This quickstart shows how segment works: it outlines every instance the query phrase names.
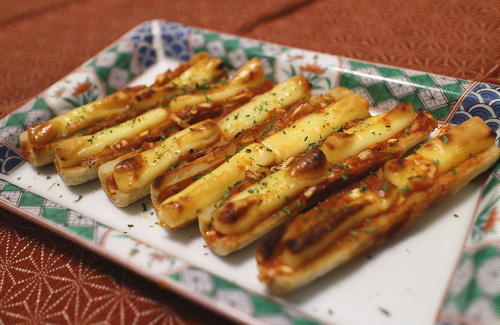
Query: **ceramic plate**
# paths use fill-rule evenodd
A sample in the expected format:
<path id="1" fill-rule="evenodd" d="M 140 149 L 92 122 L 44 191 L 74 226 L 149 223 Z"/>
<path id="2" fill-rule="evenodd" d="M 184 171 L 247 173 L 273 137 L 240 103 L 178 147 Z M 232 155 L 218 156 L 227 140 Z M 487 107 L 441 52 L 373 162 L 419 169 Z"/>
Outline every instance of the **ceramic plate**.
<path id="1" fill-rule="evenodd" d="M 255 244 L 227 258 L 217 257 L 206 247 L 195 224 L 177 232 L 167 232 L 156 224 L 149 197 L 127 208 L 118 208 L 111 204 L 96 181 L 73 187 L 65 186 L 57 175 L 54 167 L 33 168 L 22 159 L 17 150 L 19 133 L 28 125 L 35 124 L 112 92 L 126 85 L 147 84 L 154 80 L 155 75 L 189 58 L 194 53 L 205 51 L 224 60 L 230 69 L 236 69 L 252 57 L 261 57 L 268 75 L 279 82 L 301 72 L 310 80 L 317 94 L 339 85 L 348 87 L 368 98 L 374 109 L 384 110 L 402 102 L 411 102 L 416 109 L 428 111 L 442 122 L 460 123 L 472 116 L 481 116 L 494 131 L 499 128 L 500 87 L 409 70 L 373 64 L 219 33 L 164 21 L 149 21 L 138 26 L 64 78 L 11 114 L 0 121 L 0 163 L 2 178 L 0 185 L 0 201 L 1 205 L 200 303 L 237 320 L 249 323 L 303 324 L 322 323 L 349 324 L 429 324 L 467 317 L 488 321 L 495 318 L 495 301 L 498 297 L 498 279 L 495 270 L 500 256 L 498 246 L 499 227 L 495 213 L 498 199 L 498 169 L 475 180 L 452 199 L 427 212 L 420 222 L 393 242 L 358 259 L 300 290 L 284 297 L 271 296 L 258 280 L 254 258 Z"/>

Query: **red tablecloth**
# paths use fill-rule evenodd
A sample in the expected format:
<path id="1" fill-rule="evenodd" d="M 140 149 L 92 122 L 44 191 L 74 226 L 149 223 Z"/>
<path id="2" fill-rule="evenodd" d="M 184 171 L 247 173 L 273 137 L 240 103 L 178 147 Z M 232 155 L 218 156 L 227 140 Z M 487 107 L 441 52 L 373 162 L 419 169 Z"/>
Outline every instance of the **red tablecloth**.
<path id="1" fill-rule="evenodd" d="M 59 79 L 130 29 L 143 21 L 157 18 L 313 50 L 457 77 L 500 84 L 499 35 L 500 2 L 494 0 L 472 1 L 447 1 L 425 0 L 407 2 L 395 1 L 293 1 L 277 0 L 231 1 L 200 0 L 196 1 L 174 0 L 167 1 L 101 0 L 25 0 L 27 1 L 0 1 L 0 116 L 5 115 Z M 218 324 L 229 321 L 120 267 L 4 210 L 0 210 L 0 323 L 153 323 Z"/>

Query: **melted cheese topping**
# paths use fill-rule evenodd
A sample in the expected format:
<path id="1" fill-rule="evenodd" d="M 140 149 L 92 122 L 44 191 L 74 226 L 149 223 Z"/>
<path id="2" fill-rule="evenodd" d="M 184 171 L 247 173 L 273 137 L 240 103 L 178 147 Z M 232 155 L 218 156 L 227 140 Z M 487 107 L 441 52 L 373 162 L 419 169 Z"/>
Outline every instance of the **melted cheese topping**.
<path id="1" fill-rule="evenodd" d="M 214 218 L 214 227 L 223 234 L 233 234 L 248 231 L 261 220 L 287 204 L 289 200 L 311 186 L 317 185 L 326 178 L 326 170 L 320 170 L 312 176 L 308 173 L 294 172 L 293 167 L 289 166 L 267 177 L 258 184 L 250 187 L 230 198 L 225 205 L 220 208 Z M 358 154 L 373 144 L 387 140 L 393 135 L 411 124 L 416 115 L 413 110 L 399 106 L 383 114 L 366 119 L 338 136 L 330 137 L 324 142 L 331 144 L 334 137 L 335 147 L 330 147 L 326 144 L 320 147 L 325 155 L 329 153 L 328 161 L 332 164 L 354 154 Z M 258 205 L 253 205 L 251 209 L 244 210 L 238 217 L 238 221 L 229 225 L 219 221 L 220 213 L 227 208 L 227 204 L 238 205 L 250 204 L 258 200 Z M 350 96 L 330 106 L 337 108 L 343 107 L 348 112 L 356 111 L 355 106 L 357 96 Z M 293 142 L 289 140 L 287 147 L 300 146 L 301 139 Z M 275 151 L 282 152 L 278 142 L 270 142 L 277 143 Z M 336 110 L 336 114 L 343 116 L 345 111 Z M 341 124 L 331 128 L 332 130 L 338 128 Z M 344 136 L 349 134 L 357 136 Z M 267 144 L 267 139 L 262 143 Z M 283 137 L 283 141 L 288 139 Z"/>
<path id="2" fill-rule="evenodd" d="M 222 68 L 222 61 L 219 59 L 212 58 L 208 58 L 197 62 L 191 67 L 185 71 L 180 75 L 168 83 L 167 86 L 174 87 L 180 87 L 191 86 L 197 84 L 205 84 L 211 82 L 217 78 L 221 76 L 224 71 Z"/>
<path id="3" fill-rule="evenodd" d="M 229 114 L 219 122 L 219 126 L 227 139 L 232 139 L 240 132 L 251 127 L 257 123 L 266 119 L 272 111 L 281 108 L 288 106 L 296 102 L 309 96 L 310 92 L 310 85 L 303 75 L 298 75 L 288 80 L 280 83 L 266 93 L 256 96 L 249 102 Z"/>
<path id="4" fill-rule="evenodd" d="M 200 174 L 204 172 L 214 165 L 218 163 L 219 160 L 224 161 L 224 155 L 232 155 L 234 150 L 229 148 L 216 154 L 213 152 L 206 156 L 189 163 L 170 173 L 169 173 L 168 177 L 163 177 L 161 183 L 155 183 L 152 188 L 151 192 L 153 196 L 160 193 L 165 189 L 170 186 L 195 175 Z M 310 105 L 325 105 L 333 100 L 337 101 L 354 94 L 352 91 L 344 87 L 338 87 L 331 90 L 324 95 L 312 98 L 310 101 Z M 211 156 L 215 154 L 217 156 Z"/>
<path id="5" fill-rule="evenodd" d="M 279 132 L 272 135 L 263 141 L 262 143 L 279 155 L 283 161 L 300 153 L 322 141 L 333 132 L 346 123 L 355 119 L 365 118 L 369 116 L 367 100 L 355 93 L 351 93 L 351 95 L 344 98 L 335 103 L 331 104 L 321 111 L 316 113 L 312 113 L 305 116 L 292 125 Z"/>
<path id="6" fill-rule="evenodd" d="M 64 114 L 60 115 L 41 125 L 30 127 L 28 131 L 30 142 L 36 144 L 47 144 L 58 138 L 65 137 L 81 129 L 89 126 L 96 121 L 104 119 L 111 116 L 114 116 L 129 109 L 127 105 L 131 95 L 126 91 L 121 91 L 112 95 L 74 109 Z"/>
<path id="7" fill-rule="evenodd" d="M 120 124 L 114 127 L 103 130 L 98 132 L 93 135 L 74 137 L 58 142 L 55 146 L 56 158 L 62 167 L 74 166 L 79 164 L 84 159 L 100 153 L 106 146 L 109 146 L 119 140 L 135 137 L 142 132 L 151 128 L 161 123 L 167 118 L 168 114 L 164 108 L 158 108 L 147 112 L 137 117 Z"/>
<path id="8" fill-rule="evenodd" d="M 447 125 L 441 129 L 436 138 L 429 141 L 412 155 L 404 159 L 391 160 L 374 176 L 367 176 L 358 188 L 352 187 L 336 195 L 330 197 L 311 210 L 295 218 L 279 231 L 274 233 L 260 248 L 258 258 L 261 279 L 270 284 L 271 288 L 281 292 L 287 292 L 311 281 L 374 246 L 378 246 L 413 223 L 423 210 L 462 187 L 468 181 L 498 160 L 499 150 L 495 145 L 495 134 L 480 120 L 471 120 L 458 126 Z M 427 177 L 430 181 L 424 186 L 415 188 L 416 193 L 404 188 L 409 184 L 415 185 Z M 424 174 L 417 178 L 416 172 Z"/>
<path id="9" fill-rule="evenodd" d="M 264 71 L 259 59 L 255 58 L 247 62 L 244 66 L 243 66 L 232 76 L 227 85 L 222 86 L 211 90 L 204 94 L 185 95 L 174 98 L 170 104 L 170 110 L 175 113 L 184 108 L 201 105 L 212 102 L 221 102 L 233 98 L 247 89 L 253 87 L 257 87 L 261 85 L 265 82 Z"/>
<path id="10" fill-rule="evenodd" d="M 459 125 L 446 127 L 433 139 L 425 144 L 415 152 L 416 154 L 435 161 L 438 167 L 440 174 L 454 167 L 462 162 L 472 155 L 487 149 L 495 143 L 495 139 L 493 131 L 478 117 L 474 117 Z M 473 139 L 471 136 L 473 133 Z"/>
<path id="11" fill-rule="evenodd" d="M 175 88 L 194 86 L 192 85 L 212 82 L 224 72 L 220 67 L 222 61 L 218 59 L 208 58 L 198 62 L 171 81 L 165 87 L 145 87 L 137 91 L 124 90 L 91 103 L 74 109 L 47 122 L 51 128 L 51 137 L 52 141 L 58 138 L 65 137 L 91 125 L 95 122 L 117 115 L 131 109 L 141 110 L 148 109 L 160 102 L 165 102 L 169 95 L 179 90 Z M 135 100 L 134 96 L 142 91 L 146 92 L 150 90 L 154 92 L 151 96 L 142 100 Z M 30 138 L 31 142 L 35 143 L 37 138 L 37 134 L 32 134 Z"/>
<path id="12" fill-rule="evenodd" d="M 228 190 L 228 188 L 237 182 L 243 180 L 247 171 L 255 171 L 264 166 L 275 163 L 275 158 L 274 154 L 261 144 L 251 144 L 232 157 L 226 162 L 211 172 L 190 185 L 185 189 L 179 193 L 170 197 L 162 203 L 157 209 L 157 214 L 160 220 L 166 224 L 169 228 L 174 228 L 185 224 L 195 219 L 197 212 L 221 199 Z"/>
<path id="13" fill-rule="evenodd" d="M 292 178 L 286 170 L 280 170 L 265 178 L 257 184 L 247 188 L 233 196 L 220 208 L 214 213 L 213 224 L 214 229 L 223 234 L 229 235 L 247 232 L 255 226 L 259 221 L 268 216 L 273 212 L 290 203 L 291 199 L 301 192 L 303 189 L 316 184 L 322 180 L 321 172 L 299 178 Z M 240 207 L 250 207 L 234 222 L 228 223 L 221 219 L 221 213 L 228 209 L 228 204 L 230 204 L 230 208 L 238 211 Z"/>
<path id="14" fill-rule="evenodd" d="M 114 169 L 114 177 L 120 191 L 129 192 L 140 189 L 150 184 L 156 176 L 161 174 L 176 163 L 180 157 L 186 154 L 192 150 L 206 147 L 219 139 L 221 135 L 215 123 L 211 120 L 206 120 L 178 132 L 164 140 L 153 148 L 142 152 L 129 159 L 133 159 L 139 162 L 137 167 L 135 163 L 129 168 L 125 161 L 117 164 Z"/>
<path id="15" fill-rule="evenodd" d="M 457 166 L 471 156 L 487 149 L 495 144 L 495 136 L 491 129 L 479 118 L 474 117 L 457 126 L 448 125 L 442 127 L 437 136 L 426 143 L 413 154 L 403 161 L 399 162 L 393 162 L 384 166 L 384 175 L 394 184 L 403 189 L 411 190 L 426 180 L 450 170 Z M 471 142 L 471 133 L 474 137 Z"/>
<path id="16" fill-rule="evenodd" d="M 309 138 L 309 133 L 313 142 L 318 141 L 322 138 L 352 119 L 366 117 L 368 114 L 368 105 L 367 101 L 357 94 L 350 93 L 350 96 L 344 97 L 338 102 L 327 107 L 319 113 L 312 113 L 300 119 L 298 122 L 282 131 L 271 136 L 262 142 L 263 145 L 253 144 L 252 146 L 259 146 L 270 152 L 274 152 L 275 157 L 271 162 L 281 162 L 296 154 L 306 150 L 311 142 L 304 141 L 304 135 Z M 213 202 L 220 200 L 223 196 L 225 192 L 220 192 L 217 198 L 213 192 Z M 347 95 L 347 92 L 342 89 L 335 95 L 342 97 Z M 239 180 L 231 179 L 228 186 Z M 241 169 L 245 169 L 245 162 L 238 167 Z M 252 153 L 251 149 L 248 147 L 243 150 Z M 246 164 L 252 164 L 252 160 L 248 160 Z M 291 133 L 292 137 L 287 134 L 287 130 Z M 199 205 L 198 208 L 204 208 L 204 205 Z M 226 165 L 223 165 L 214 171 L 216 171 Z M 189 187 L 179 194 L 183 193 L 191 187 Z M 262 166 L 267 166 L 267 164 L 259 164 Z M 194 187 L 197 182 L 190 185 Z"/>
<path id="17" fill-rule="evenodd" d="M 342 134 L 334 134 L 326 140 L 321 149 L 325 154 L 330 162 L 339 161 L 350 156 L 357 154 L 363 150 L 375 144 L 386 140 L 410 125 L 417 115 L 412 109 L 410 105 L 403 104 L 397 106 L 388 112 L 375 116 L 369 118 L 355 126 L 344 131 L 344 133 L 352 136 L 346 137 Z"/>
<path id="18" fill-rule="evenodd" d="M 481 153 L 491 148 L 495 148 L 495 138 L 494 134 L 481 119 L 473 119 L 456 126 L 448 125 L 442 128 L 436 138 L 428 141 L 412 155 L 404 159 L 391 160 L 384 165 L 381 182 L 388 181 L 394 185 L 387 184 L 385 189 L 381 192 L 364 191 L 359 187 L 345 193 L 337 199 L 339 204 L 330 215 L 321 219 L 332 223 L 340 211 L 348 211 L 351 206 L 358 206 L 362 208 L 351 212 L 347 212 L 347 216 L 340 218 L 341 222 L 321 233 L 321 237 L 302 249 L 294 251 L 288 246 L 278 255 L 280 262 L 292 268 L 298 268 L 324 251 L 339 238 L 346 235 L 350 229 L 358 228 L 359 224 L 368 218 L 383 214 L 387 210 L 397 205 L 404 193 L 410 193 L 414 190 L 419 190 L 418 184 L 423 182 L 420 191 L 425 191 L 435 180 L 439 175 L 448 171 L 464 162 L 472 155 Z M 303 236 L 307 229 L 315 225 L 315 214 L 305 214 L 309 216 L 304 222 L 300 216 L 288 225 L 282 240 L 286 241 Z M 471 135 L 478 140 L 470 144 Z M 328 222 L 322 225 L 328 228 Z M 440 164 L 435 162 L 440 158 Z M 351 254 L 347 250 L 345 254 Z"/>

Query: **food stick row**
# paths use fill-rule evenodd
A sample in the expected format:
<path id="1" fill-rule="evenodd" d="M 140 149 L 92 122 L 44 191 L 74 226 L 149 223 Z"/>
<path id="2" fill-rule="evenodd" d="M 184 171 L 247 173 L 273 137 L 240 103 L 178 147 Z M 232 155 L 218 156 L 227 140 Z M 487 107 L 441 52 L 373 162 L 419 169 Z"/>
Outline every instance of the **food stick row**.
<path id="1" fill-rule="evenodd" d="M 286 293 L 302 286 L 370 248 L 386 241 L 414 222 L 429 205 L 459 189 L 474 176 L 491 166 L 498 158 L 499 151 L 494 143 L 495 135 L 480 119 L 474 118 L 459 126 L 446 126 L 412 155 L 402 158 L 405 153 L 429 136 L 438 123 L 424 111 L 416 113 L 410 104 L 401 104 L 381 115 L 369 116 L 367 99 L 345 88 L 335 88 L 320 96 L 310 97 L 311 85 L 301 74 L 275 85 L 265 78 L 259 59 L 250 60 L 227 80 L 221 61 L 200 53 L 176 69 L 159 75 L 153 85 L 123 90 L 95 102 L 82 106 L 42 124 L 29 127 L 20 137 L 23 155 L 36 167 L 53 161 L 65 184 L 76 185 L 98 177 L 103 189 L 115 206 L 126 206 L 149 194 L 161 225 L 173 231 L 198 220 L 201 233 L 210 248 L 218 255 L 228 255 L 265 236 L 257 252 L 260 279 L 275 293 Z"/>

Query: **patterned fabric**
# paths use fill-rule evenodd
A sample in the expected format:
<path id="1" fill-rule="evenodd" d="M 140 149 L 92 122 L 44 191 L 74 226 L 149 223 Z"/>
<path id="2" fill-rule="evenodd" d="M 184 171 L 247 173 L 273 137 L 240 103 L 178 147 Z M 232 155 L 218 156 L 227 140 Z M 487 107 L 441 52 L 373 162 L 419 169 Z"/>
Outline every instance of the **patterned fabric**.
<path id="1" fill-rule="evenodd" d="M 0 253 L 0 324 L 22 324 L 26 323 L 45 324 L 146 324 L 162 325 L 183 324 L 189 325 L 204 324 L 232 324 L 226 319 L 190 302 L 171 291 L 159 289 L 157 284 L 80 247 L 54 233 L 0 209 L 0 238 L 2 242 Z M 128 259 L 133 256 L 123 256 Z"/>

